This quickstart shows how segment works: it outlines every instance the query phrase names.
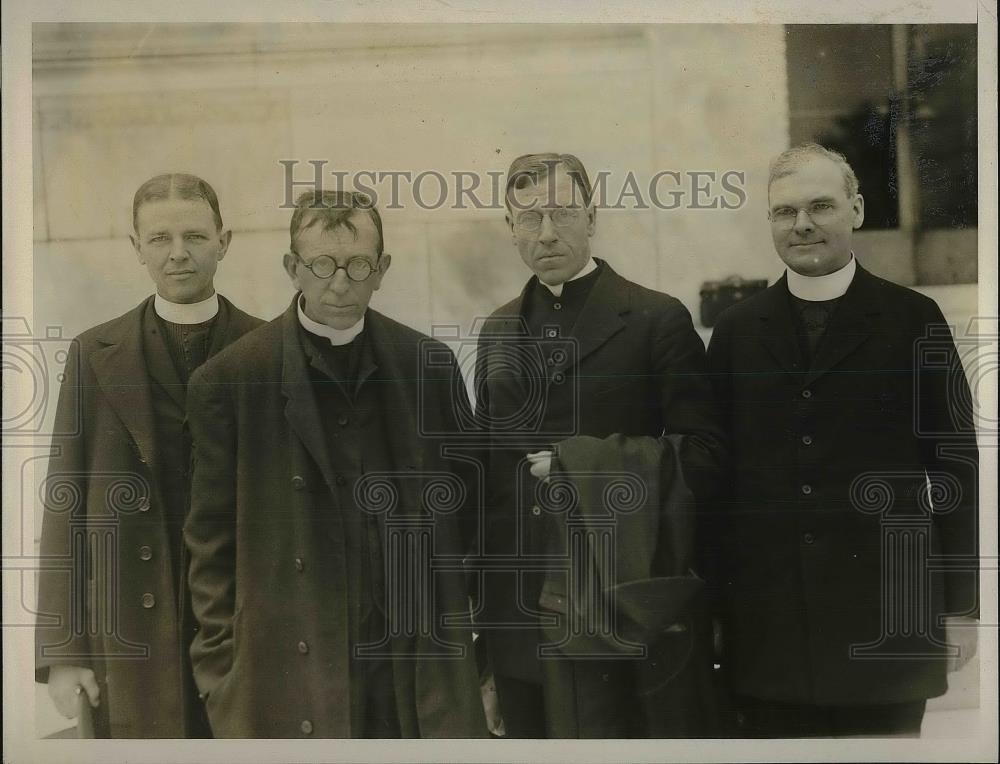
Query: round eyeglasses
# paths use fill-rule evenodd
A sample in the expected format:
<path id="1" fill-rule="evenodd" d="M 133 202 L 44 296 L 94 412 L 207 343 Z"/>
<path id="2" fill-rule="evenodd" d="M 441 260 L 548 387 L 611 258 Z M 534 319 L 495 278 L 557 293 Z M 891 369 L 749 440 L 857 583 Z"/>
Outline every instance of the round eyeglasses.
<path id="1" fill-rule="evenodd" d="M 571 225 L 579 216 L 581 210 L 573 208 L 557 207 L 544 212 L 536 210 L 523 211 L 516 216 L 515 221 L 518 228 L 531 232 L 537 231 L 541 228 L 544 215 L 548 214 L 554 226 L 559 227 L 566 227 Z"/>
<path id="2" fill-rule="evenodd" d="M 303 260 L 296 252 L 290 251 L 296 260 L 313 273 L 317 278 L 328 279 L 333 278 L 338 270 L 343 269 L 351 281 L 362 282 L 368 279 L 376 269 L 378 260 L 382 255 L 377 256 L 375 265 L 366 257 L 358 256 L 350 258 L 344 266 L 338 265 L 335 259 L 326 255 L 318 256 L 308 263 Z"/>

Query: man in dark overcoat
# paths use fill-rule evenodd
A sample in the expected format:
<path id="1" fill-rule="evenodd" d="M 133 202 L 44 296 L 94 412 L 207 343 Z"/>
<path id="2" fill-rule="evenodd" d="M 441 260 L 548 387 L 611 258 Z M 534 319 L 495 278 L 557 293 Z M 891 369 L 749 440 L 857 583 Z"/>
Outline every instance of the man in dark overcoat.
<path id="1" fill-rule="evenodd" d="M 290 223 L 290 249 L 283 263 L 297 291 L 286 312 L 203 366 L 192 385 L 191 417 L 195 443 L 195 473 L 192 507 L 184 533 L 192 556 L 190 579 L 194 611 L 202 627 L 192 647 L 194 670 L 216 736 L 302 738 L 479 737 L 487 732 L 469 629 L 445 622 L 449 616 L 469 624 L 468 600 L 461 566 L 467 539 L 464 518 L 479 496 L 464 467 L 442 456 L 440 434 L 454 431 L 457 413 L 468 406 L 451 350 L 367 307 L 392 262 L 384 249 L 380 212 L 362 194 L 315 191 L 299 198 Z"/>
<path id="2" fill-rule="evenodd" d="M 724 450 L 705 366 L 705 350 L 686 309 L 677 299 L 622 278 L 608 262 L 591 257 L 590 240 L 597 223 L 588 173 L 578 158 L 568 154 L 535 154 L 515 159 L 507 176 L 507 220 L 515 247 L 533 275 L 517 298 L 496 310 L 481 328 L 476 367 L 477 416 L 489 440 L 485 518 L 486 574 L 481 618 L 506 733 L 510 737 L 622 737 L 703 735 L 709 732 L 708 643 L 696 598 L 678 610 L 677 592 L 690 593 L 692 545 L 672 536 L 671 517 L 691 519 L 694 499 L 706 496 L 721 468 Z M 615 534 L 607 564 L 595 559 L 590 605 L 552 593 L 552 582 L 578 573 L 556 572 L 566 554 L 567 523 L 608 511 Z M 649 586 L 644 617 L 654 624 L 674 612 L 653 638 L 644 637 L 641 656 L 606 632 L 594 645 L 595 654 L 580 654 L 579 645 L 554 650 L 559 631 L 604 612 L 620 627 L 626 615 L 622 584 Z M 641 518 L 649 532 L 638 536 L 636 517 L 609 509 L 617 479 L 636 490 L 629 511 L 653 515 Z M 575 505 L 560 513 L 541 494 L 558 486 L 557 494 L 577 496 Z M 634 581 L 615 580 L 627 566 L 636 569 Z M 607 471 L 607 481 L 596 486 L 589 476 Z M 576 465 L 587 465 L 582 480 L 572 475 Z M 670 495 L 688 498 L 666 502 Z"/>
<path id="3" fill-rule="evenodd" d="M 126 314 L 84 332 L 73 343 L 59 395 L 54 432 L 67 433 L 55 439 L 45 486 L 41 552 L 46 564 L 39 577 L 39 619 L 36 634 L 36 680 L 45 683 L 58 710 L 70 719 L 77 716 L 81 699 L 94 706 L 94 734 L 107 738 L 173 738 L 209 736 L 207 721 L 192 679 L 188 650 L 195 626 L 186 590 L 187 557 L 181 531 L 189 500 L 190 436 L 186 419 L 188 378 L 203 361 L 261 323 L 216 293 L 212 282 L 232 235 L 223 225 L 216 193 L 204 180 L 186 174 L 172 174 L 153 177 L 138 189 L 133 202 L 134 250 L 155 284 L 156 293 Z"/>
<path id="4" fill-rule="evenodd" d="M 863 224 L 864 204 L 854 172 L 842 156 L 813 144 L 785 151 L 772 165 L 769 184 L 769 217 L 775 248 L 788 269 L 775 285 L 724 312 L 710 341 L 709 356 L 732 445 L 731 489 L 714 520 L 720 566 L 716 580 L 724 626 L 725 664 L 736 708 L 737 735 L 775 737 L 919 734 L 926 700 L 946 692 L 946 668 L 964 664 L 974 651 L 976 614 L 977 450 L 969 391 L 953 339 L 934 300 L 873 275 L 856 262 L 852 249 L 852 233 Z"/>

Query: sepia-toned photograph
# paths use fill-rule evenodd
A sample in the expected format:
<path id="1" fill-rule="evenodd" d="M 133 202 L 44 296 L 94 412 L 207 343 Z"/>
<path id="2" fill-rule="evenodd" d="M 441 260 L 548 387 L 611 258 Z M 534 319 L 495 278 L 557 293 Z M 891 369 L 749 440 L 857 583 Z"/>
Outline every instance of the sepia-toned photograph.
<path id="1" fill-rule="evenodd" d="M 439 2 L 425 19 L 408 9 L 325 8 L 212 18 L 197 10 L 124 8 L 110 2 L 99 11 L 3 8 L 4 761 L 750 761 L 997 760 L 997 493 L 996 2 L 938 4 L 880 12 L 701 9 L 690 19 L 674 8 L 511 8 Z"/>

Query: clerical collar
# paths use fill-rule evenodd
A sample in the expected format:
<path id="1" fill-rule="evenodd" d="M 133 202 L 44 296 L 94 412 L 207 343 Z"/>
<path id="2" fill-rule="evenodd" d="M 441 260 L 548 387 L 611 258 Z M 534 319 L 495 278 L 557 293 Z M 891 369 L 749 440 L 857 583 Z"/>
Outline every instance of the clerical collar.
<path id="1" fill-rule="evenodd" d="M 303 308 L 304 297 L 300 295 L 297 306 L 299 320 L 304 329 L 312 334 L 327 338 L 332 346 L 342 346 L 351 343 L 364 329 L 364 316 L 354 325 L 346 329 L 337 329 L 315 321 L 306 315 Z"/>
<path id="2" fill-rule="evenodd" d="M 787 283 L 790 293 L 794 296 L 805 301 L 816 302 L 832 300 L 842 297 L 847 291 L 856 273 L 856 261 L 853 252 L 851 258 L 847 264 L 835 272 L 821 276 L 812 277 L 801 275 L 788 268 L 787 273 Z"/>
<path id="3" fill-rule="evenodd" d="M 210 297 L 202 301 L 194 303 L 175 303 L 167 300 L 157 293 L 154 298 L 154 308 L 157 315 L 162 319 L 170 323 L 191 325 L 203 323 L 212 319 L 218 314 L 219 308 L 218 293 L 213 293 Z"/>
<path id="4" fill-rule="evenodd" d="M 562 293 L 563 285 L 569 281 L 574 281 L 588 275 L 597 269 L 597 265 L 592 256 L 579 272 L 565 282 L 555 285 L 550 285 L 540 281 L 555 297 L 560 297 Z"/>

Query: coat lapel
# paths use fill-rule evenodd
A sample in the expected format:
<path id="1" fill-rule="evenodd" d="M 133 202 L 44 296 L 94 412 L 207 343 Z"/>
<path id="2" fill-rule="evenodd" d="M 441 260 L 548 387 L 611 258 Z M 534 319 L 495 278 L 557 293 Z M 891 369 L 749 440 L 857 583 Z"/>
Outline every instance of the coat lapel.
<path id="1" fill-rule="evenodd" d="M 626 327 L 621 317 L 630 310 L 630 304 L 627 284 L 606 262 L 602 262 L 603 270 L 592 288 L 571 332 L 578 344 L 578 364 L 594 352 Z"/>
<path id="2" fill-rule="evenodd" d="M 787 277 L 783 275 L 781 279 L 767 291 L 761 300 L 759 317 L 761 324 L 761 342 L 786 372 L 794 373 L 803 371 L 804 361 L 796 334 L 796 324 L 792 312 L 787 285 Z"/>
<path id="3" fill-rule="evenodd" d="M 373 384 L 377 384 L 379 398 L 387 426 L 385 430 L 391 456 L 390 468 L 395 470 L 418 469 L 423 465 L 423 450 L 419 436 L 420 428 L 417 420 L 419 363 L 418 349 L 404 337 L 396 337 L 392 324 L 378 312 L 368 309 L 366 316 L 367 350 L 362 359 L 358 377 L 359 382 L 370 377 Z"/>
<path id="4" fill-rule="evenodd" d="M 854 279 L 835 310 L 828 326 L 818 346 L 815 359 L 808 375 L 807 384 L 827 373 L 871 336 L 875 319 L 881 312 L 880 301 L 877 294 L 875 279 L 858 265 Z"/>
<path id="5" fill-rule="evenodd" d="M 311 383 L 306 365 L 305 353 L 301 343 L 297 310 L 297 293 L 290 306 L 282 316 L 283 348 L 282 381 L 282 392 L 286 399 L 285 416 L 294 431 L 321 471 L 327 484 L 332 487 L 334 483 L 334 476 Z"/>
<path id="6" fill-rule="evenodd" d="M 151 379 L 162 387 L 182 411 L 186 408 L 186 389 L 177 372 L 171 355 L 155 317 L 155 311 L 151 303 L 147 303 L 143 321 L 144 360 Z"/>
<path id="7" fill-rule="evenodd" d="M 142 335 L 142 318 L 152 296 L 136 308 L 109 324 L 98 340 L 105 346 L 92 353 L 90 361 L 98 383 L 108 402 L 129 433 L 138 452 L 141 461 L 151 465 L 156 463 L 155 426 L 149 377 L 143 352 Z"/>

